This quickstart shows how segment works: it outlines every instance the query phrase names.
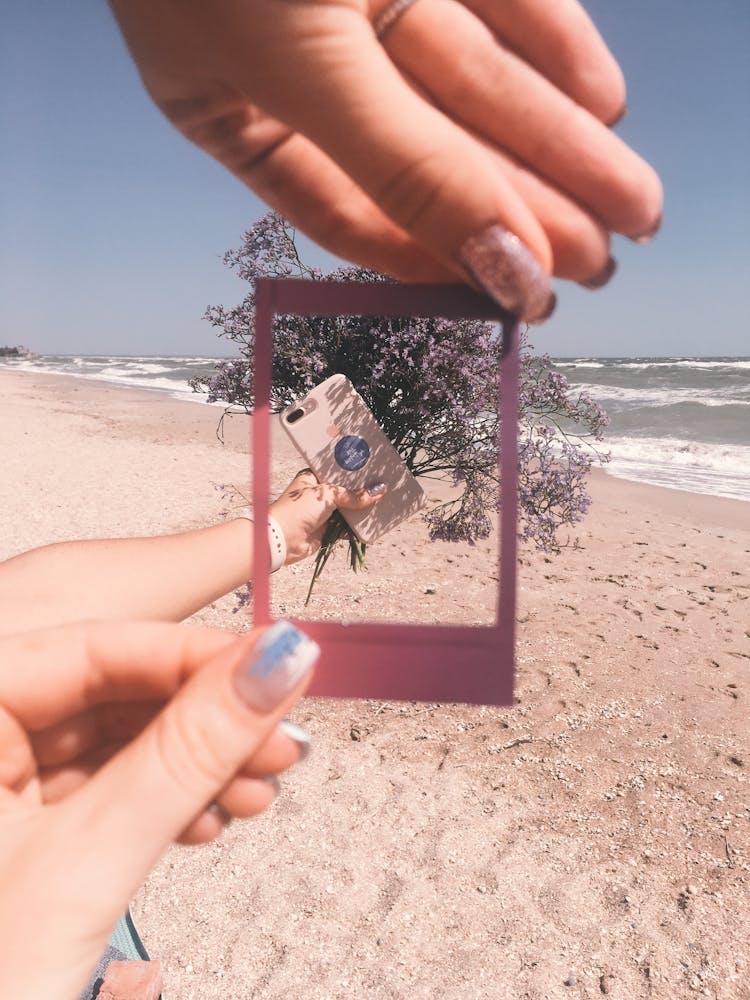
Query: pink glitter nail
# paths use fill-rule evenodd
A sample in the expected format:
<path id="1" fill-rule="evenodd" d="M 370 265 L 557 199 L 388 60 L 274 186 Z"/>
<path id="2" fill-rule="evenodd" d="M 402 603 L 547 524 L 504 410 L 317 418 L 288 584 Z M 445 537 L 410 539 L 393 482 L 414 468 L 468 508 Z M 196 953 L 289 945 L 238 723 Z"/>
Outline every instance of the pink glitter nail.
<path id="1" fill-rule="evenodd" d="M 505 308 L 515 313 L 527 322 L 540 321 L 551 315 L 556 301 L 551 289 L 550 279 L 532 253 L 518 237 L 497 223 L 467 239 L 460 250 L 460 259 L 471 275 L 488 295 Z"/>

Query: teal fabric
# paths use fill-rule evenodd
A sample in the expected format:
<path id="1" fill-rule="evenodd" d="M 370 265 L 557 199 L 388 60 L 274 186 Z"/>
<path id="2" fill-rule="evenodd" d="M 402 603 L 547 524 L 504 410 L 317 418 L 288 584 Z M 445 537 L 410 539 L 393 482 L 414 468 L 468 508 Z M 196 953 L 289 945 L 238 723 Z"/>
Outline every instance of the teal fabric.
<path id="1" fill-rule="evenodd" d="M 79 996 L 79 1000 L 96 1000 L 102 983 L 105 970 L 111 961 L 128 959 L 135 960 L 148 960 L 149 956 L 134 925 L 129 911 L 127 911 L 114 928 L 107 947 L 100 959 L 87 986 Z"/>
<path id="2" fill-rule="evenodd" d="M 149 957 L 134 925 L 129 911 L 128 910 L 115 927 L 110 938 L 109 944 L 123 953 L 127 959 L 143 959 L 148 960 Z"/>
<path id="3" fill-rule="evenodd" d="M 99 993 L 105 970 L 111 961 L 126 959 L 126 955 L 110 945 L 109 944 L 100 958 L 89 982 L 79 996 L 79 1000 L 95 1000 Z"/>

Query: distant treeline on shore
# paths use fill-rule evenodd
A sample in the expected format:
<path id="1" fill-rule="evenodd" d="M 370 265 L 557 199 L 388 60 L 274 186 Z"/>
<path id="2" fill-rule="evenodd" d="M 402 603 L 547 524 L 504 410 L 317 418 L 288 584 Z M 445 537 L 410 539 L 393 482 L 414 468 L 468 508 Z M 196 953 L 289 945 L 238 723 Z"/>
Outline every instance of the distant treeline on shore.
<path id="1" fill-rule="evenodd" d="M 33 353 L 31 350 L 21 345 L 17 345 L 15 346 L 0 346 L 0 357 L 25 357 Z"/>

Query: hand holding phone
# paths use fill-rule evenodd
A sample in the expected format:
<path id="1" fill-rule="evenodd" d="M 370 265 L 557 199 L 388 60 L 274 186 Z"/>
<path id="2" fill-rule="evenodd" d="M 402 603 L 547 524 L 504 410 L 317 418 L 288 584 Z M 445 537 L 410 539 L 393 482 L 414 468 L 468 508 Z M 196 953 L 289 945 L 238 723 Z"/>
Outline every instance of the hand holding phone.
<path id="1" fill-rule="evenodd" d="M 371 543 L 424 507 L 424 492 L 380 427 L 364 401 L 344 375 L 335 374 L 317 386 L 304 397 L 281 412 L 280 419 L 284 429 L 299 452 L 320 481 L 340 485 L 352 490 L 359 490 L 383 483 L 387 492 L 377 504 L 364 510 L 341 510 L 342 515 L 360 540 L 364 543 Z"/>

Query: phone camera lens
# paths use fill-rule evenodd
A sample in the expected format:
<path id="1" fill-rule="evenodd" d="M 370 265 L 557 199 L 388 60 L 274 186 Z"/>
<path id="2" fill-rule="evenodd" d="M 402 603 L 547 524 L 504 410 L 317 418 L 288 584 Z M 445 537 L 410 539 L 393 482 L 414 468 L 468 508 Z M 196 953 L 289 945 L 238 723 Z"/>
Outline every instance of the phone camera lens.
<path id="1" fill-rule="evenodd" d="M 301 419 L 304 415 L 304 410 L 301 408 L 296 408 L 286 417 L 287 423 L 291 424 L 295 423 Z"/>

